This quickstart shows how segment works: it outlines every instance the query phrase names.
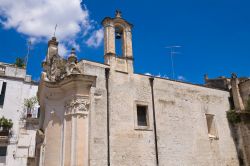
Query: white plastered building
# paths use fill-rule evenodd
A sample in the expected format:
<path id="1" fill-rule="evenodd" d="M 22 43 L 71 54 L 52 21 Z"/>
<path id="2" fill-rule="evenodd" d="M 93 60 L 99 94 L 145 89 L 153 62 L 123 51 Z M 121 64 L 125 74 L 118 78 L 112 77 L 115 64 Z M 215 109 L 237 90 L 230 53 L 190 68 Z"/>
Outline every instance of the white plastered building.
<path id="1" fill-rule="evenodd" d="M 33 109 L 31 118 L 27 119 L 26 116 L 27 114 L 24 105 L 24 100 L 32 97 L 36 96 L 37 90 L 37 84 L 31 80 L 31 76 L 26 74 L 26 68 L 19 68 L 14 65 L 0 62 L 0 117 L 4 117 L 12 120 L 13 126 L 10 130 L 8 134 L 0 134 L 0 166 L 4 165 L 11 166 L 16 166 L 29 165 L 29 163 L 33 162 L 35 153 L 35 138 L 36 132 L 35 128 L 38 123 L 38 109 Z M 35 107 L 38 108 L 38 106 Z M 0 132 L 1 133 L 1 128 Z"/>

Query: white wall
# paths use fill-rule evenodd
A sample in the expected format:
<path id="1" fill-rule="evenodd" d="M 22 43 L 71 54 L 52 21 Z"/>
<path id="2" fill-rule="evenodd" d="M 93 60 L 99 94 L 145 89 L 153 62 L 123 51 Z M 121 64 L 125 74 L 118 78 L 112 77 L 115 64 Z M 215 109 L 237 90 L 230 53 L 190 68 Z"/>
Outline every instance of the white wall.
<path id="1" fill-rule="evenodd" d="M 6 165 L 11 166 L 18 166 L 27 165 L 27 153 L 28 147 L 22 148 L 18 148 L 18 140 L 20 136 L 20 118 L 24 111 L 24 99 L 36 96 L 38 86 L 33 83 L 29 82 L 24 82 L 22 78 L 26 77 L 25 76 L 25 70 L 18 69 L 17 72 L 18 78 L 2 77 L 0 75 L 0 81 L 3 81 L 7 83 L 5 95 L 4 104 L 3 106 L 0 106 L 0 117 L 4 116 L 4 117 L 8 119 L 12 119 L 13 122 L 12 135 L 9 141 L 7 150 Z M 28 142 L 30 139 L 30 144 L 35 144 L 32 137 L 35 137 L 35 132 L 29 131 L 27 131 L 27 135 L 29 135 Z M 14 75 L 10 73 L 7 75 L 16 76 Z M 0 145 L 5 145 L 7 144 L 1 143 Z M 14 155 L 16 157 L 13 157 L 13 153 Z M 9 70 L 9 72 L 11 71 L 13 70 Z"/>

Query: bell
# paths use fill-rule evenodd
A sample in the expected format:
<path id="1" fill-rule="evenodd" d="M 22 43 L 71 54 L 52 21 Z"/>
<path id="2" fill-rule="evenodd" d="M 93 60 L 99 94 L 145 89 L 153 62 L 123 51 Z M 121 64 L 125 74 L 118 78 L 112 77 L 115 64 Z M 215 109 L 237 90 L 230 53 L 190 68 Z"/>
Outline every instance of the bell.
<path id="1" fill-rule="evenodd" d="M 117 32 L 116 35 L 116 39 L 121 39 L 121 33 Z"/>

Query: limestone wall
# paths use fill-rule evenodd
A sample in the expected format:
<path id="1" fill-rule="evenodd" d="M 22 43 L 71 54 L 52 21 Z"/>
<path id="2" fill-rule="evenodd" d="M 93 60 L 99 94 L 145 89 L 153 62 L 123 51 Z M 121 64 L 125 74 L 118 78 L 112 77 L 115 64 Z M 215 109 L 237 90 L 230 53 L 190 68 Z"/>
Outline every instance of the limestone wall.
<path id="1" fill-rule="evenodd" d="M 160 164 L 161 166 L 174 165 L 197 165 L 201 166 L 206 165 L 226 165 L 231 166 L 238 165 L 238 162 L 236 150 L 230 131 L 226 116 L 226 112 L 229 108 L 228 98 L 229 96 L 228 92 L 210 89 L 192 85 L 159 79 L 155 79 L 154 89 L 155 87 L 156 114 L 157 130 L 159 145 L 158 143 Z M 214 115 L 215 133 L 216 138 L 211 137 L 208 133 L 206 114 Z"/>
<path id="2" fill-rule="evenodd" d="M 109 102 L 108 102 L 105 75 L 105 68 L 109 68 L 110 66 L 87 61 L 79 61 L 80 70 L 84 73 L 84 79 L 87 75 L 96 76 L 95 84 L 90 88 L 89 99 L 90 101 L 88 115 L 88 121 L 83 121 L 68 115 L 65 103 L 71 99 L 74 95 L 88 95 L 82 93 L 88 90 L 81 90 L 86 83 L 84 81 L 76 83 L 73 80 L 67 87 L 54 89 L 49 86 L 50 91 L 42 90 L 41 93 L 45 95 L 43 100 L 45 104 L 45 119 L 44 123 L 45 135 L 45 156 L 43 156 L 44 165 L 58 165 L 62 164 L 71 165 L 77 164 L 83 162 L 81 158 L 88 158 L 88 164 L 81 165 L 100 166 L 107 165 L 108 159 L 108 148 L 110 151 L 110 165 L 119 166 L 156 166 L 156 148 L 158 151 L 159 166 L 182 166 L 197 165 L 201 166 L 210 165 L 220 165 L 235 166 L 239 165 L 235 146 L 230 131 L 225 111 L 229 111 L 228 92 L 159 78 L 155 78 L 153 87 L 154 91 L 156 130 L 154 128 L 153 108 L 151 88 L 148 76 L 116 71 L 115 69 L 111 68 L 108 82 L 109 90 Z M 143 105 L 147 107 L 147 126 L 139 126 L 137 122 L 137 105 Z M 107 121 L 109 114 L 109 126 L 110 135 L 108 139 Z M 155 145 L 156 140 L 158 144 L 157 149 Z M 110 146 L 108 146 L 108 140 L 110 141 Z M 107 101 L 109 106 L 109 111 L 107 105 Z"/>
<path id="3" fill-rule="evenodd" d="M 155 151 L 153 127 L 151 94 L 150 91 L 149 81 L 146 77 L 142 78 L 135 76 L 122 73 L 114 71 L 111 71 L 110 86 L 110 131 L 111 131 L 110 135 L 111 165 L 121 166 L 138 165 L 152 166 L 155 165 Z M 136 115 L 136 103 L 142 103 L 148 106 L 149 118 L 149 129 L 144 130 L 140 130 L 136 128 L 137 121 L 135 121 Z"/>
<path id="4" fill-rule="evenodd" d="M 159 162 L 159 166 L 200 165 L 219 165 L 238 166 L 237 152 L 232 138 L 226 116 L 226 112 L 230 107 L 228 101 L 229 93 L 225 91 L 217 90 L 184 83 L 176 82 L 159 78 L 155 78 L 154 83 L 154 91 L 156 119 Z M 109 112 L 110 124 L 110 159 L 111 165 L 120 166 L 135 166 L 139 165 L 148 166 L 152 166 L 156 165 L 156 156 L 155 141 L 153 119 L 153 112 L 151 90 L 148 76 L 119 72 L 111 69 L 109 81 L 109 102 L 110 108 Z M 90 150 L 90 166 L 106 165 L 107 159 L 107 103 L 105 83 L 105 66 L 100 64 L 84 61 L 82 65 L 85 73 L 97 76 L 96 87 L 92 88 L 91 93 L 90 126 L 89 146 Z M 148 119 L 149 127 L 142 129 L 138 128 L 137 123 L 136 104 L 146 105 L 148 108 Z M 206 114 L 213 115 L 214 119 L 215 136 L 209 135 L 207 124 Z"/>
<path id="5" fill-rule="evenodd" d="M 89 147 L 90 157 L 89 162 L 91 166 L 100 166 L 107 165 L 107 96 L 105 78 L 105 67 L 109 67 L 107 66 L 91 62 L 86 62 L 86 61 L 81 65 L 84 69 L 84 74 L 92 75 L 97 76 L 96 82 L 96 86 L 91 89 L 91 101 L 89 115 L 90 120 L 89 125 L 90 129 L 89 140 Z"/>
<path id="6" fill-rule="evenodd" d="M 168 165 L 237 165 L 237 156 L 234 144 L 231 137 L 226 116 L 226 112 L 229 108 L 228 99 L 229 95 L 227 92 L 205 88 L 197 86 L 160 79 L 155 79 L 154 88 L 157 134 L 159 157 L 159 163 L 161 166 Z M 155 147 L 153 127 L 152 104 L 151 92 L 148 77 L 139 75 L 130 75 L 113 71 L 111 74 L 111 89 L 110 93 L 111 115 L 111 164 L 116 165 L 155 165 Z M 135 121 L 136 113 L 136 103 L 143 103 L 148 106 L 150 128 L 146 130 L 137 130 Z M 216 130 L 216 139 L 209 138 L 205 113 L 214 115 Z"/>

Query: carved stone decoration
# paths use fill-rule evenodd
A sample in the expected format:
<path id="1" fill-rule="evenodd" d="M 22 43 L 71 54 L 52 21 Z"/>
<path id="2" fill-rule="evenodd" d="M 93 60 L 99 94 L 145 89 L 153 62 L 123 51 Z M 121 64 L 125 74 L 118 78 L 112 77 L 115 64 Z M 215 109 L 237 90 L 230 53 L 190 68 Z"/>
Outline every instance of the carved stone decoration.
<path id="1" fill-rule="evenodd" d="M 81 72 L 78 66 L 77 62 L 77 58 L 75 53 L 75 49 L 72 49 L 70 56 L 66 59 L 62 58 L 58 53 L 58 42 L 57 42 L 55 37 L 53 37 L 49 42 L 48 52 L 46 57 L 46 61 L 43 62 L 43 66 L 45 75 L 45 79 L 49 81 L 54 82 L 64 79 L 64 77 L 65 77 L 72 74 L 81 74 Z"/>
<path id="2" fill-rule="evenodd" d="M 76 49 L 72 48 L 70 56 L 68 58 L 66 68 L 67 75 L 74 74 L 80 74 L 81 72 L 77 64 L 78 60 L 77 62 L 76 52 L 75 54 L 75 50 Z"/>
<path id="3" fill-rule="evenodd" d="M 237 74 L 236 73 L 232 73 L 231 76 L 231 78 L 237 78 Z"/>
<path id="4" fill-rule="evenodd" d="M 79 68 L 76 63 L 67 63 L 66 70 L 67 75 L 76 74 L 80 74 L 81 72 Z"/>
<path id="5" fill-rule="evenodd" d="M 65 67 L 65 61 L 58 55 L 53 56 L 50 60 L 50 66 L 48 71 L 47 72 L 47 73 L 49 80 L 53 81 L 57 81 L 61 79 L 65 76 L 66 72 Z"/>
<path id="6" fill-rule="evenodd" d="M 46 74 L 46 76 L 48 80 L 54 82 L 63 79 L 66 75 L 66 71 L 65 67 L 66 63 L 66 60 L 62 58 L 61 58 L 58 54 L 48 55 L 45 62 L 43 62 L 43 67 Z"/>
<path id="7" fill-rule="evenodd" d="M 88 115 L 88 109 L 90 102 L 89 100 L 84 97 L 80 97 L 78 96 L 76 97 L 75 97 L 69 101 L 65 103 L 66 110 L 65 115 L 72 115 L 76 114 L 83 115 L 83 116 L 85 119 Z"/>

